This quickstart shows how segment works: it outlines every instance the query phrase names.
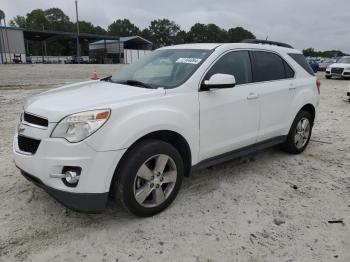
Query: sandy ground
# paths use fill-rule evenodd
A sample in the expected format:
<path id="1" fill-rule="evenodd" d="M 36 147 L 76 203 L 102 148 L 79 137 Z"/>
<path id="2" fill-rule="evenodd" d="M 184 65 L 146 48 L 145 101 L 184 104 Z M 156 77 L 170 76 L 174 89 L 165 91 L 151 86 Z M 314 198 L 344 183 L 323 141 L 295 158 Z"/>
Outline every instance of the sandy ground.
<path id="1" fill-rule="evenodd" d="M 322 81 L 322 97 L 318 118 L 310 145 L 302 155 L 289 155 L 273 148 L 242 159 L 233 161 L 195 173 L 184 181 L 182 189 L 173 204 L 162 213 L 150 218 L 137 218 L 125 212 L 120 206 L 110 203 L 104 214 L 94 215 L 83 214 L 70 211 L 54 200 L 46 193 L 23 178 L 12 162 L 11 153 L 12 137 L 24 99 L 55 85 L 85 79 L 91 75 L 92 65 L 37 65 L 29 66 L 20 65 L 16 66 L 0 66 L 0 200 L 0 261 L 249 261 L 284 262 L 299 261 L 350 261 L 350 104 L 343 98 L 350 81 L 324 79 L 323 74 L 318 74 Z M 118 69 L 113 65 L 98 65 L 96 70 L 102 75 L 108 75 Z M 330 220 L 342 220 L 343 223 L 329 224 Z"/>

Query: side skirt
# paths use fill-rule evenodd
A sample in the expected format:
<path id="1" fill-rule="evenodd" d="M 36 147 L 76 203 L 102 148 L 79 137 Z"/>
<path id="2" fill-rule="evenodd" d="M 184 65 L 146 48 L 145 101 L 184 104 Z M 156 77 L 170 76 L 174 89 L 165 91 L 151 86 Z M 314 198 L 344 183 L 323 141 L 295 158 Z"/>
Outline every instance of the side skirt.
<path id="1" fill-rule="evenodd" d="M 192 167 L 191 172 L 196 171 L 215 165 L 219 164 L 248 155 L 257 151 L 259 151 L 282 143 L 286 141 L 287 137 L 288 136 L 280 136 L 274 138 L 263 141 L 249 146 L 245 147 L 229 152 L 204 160 L 193 166 Z"/>

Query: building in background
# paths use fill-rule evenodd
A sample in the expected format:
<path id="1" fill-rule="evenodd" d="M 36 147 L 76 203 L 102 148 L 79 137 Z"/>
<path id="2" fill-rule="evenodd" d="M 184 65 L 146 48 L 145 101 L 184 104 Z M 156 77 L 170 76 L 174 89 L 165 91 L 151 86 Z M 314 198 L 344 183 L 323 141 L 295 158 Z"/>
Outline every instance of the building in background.
<path id="1" fill-rule="evenodd" d="M 14 28 L 8 27 L 0 27 L 0 64 L 3 63 L 12 63 L 16 61 L 21 61 L 25 62 L 25 44 L 23 32 L 21 29 Z"/>
<path id="2" fill-rule="evenodd" d="M 107 35 L 100 35 L 84 33 L 79 33 L 79 39 L 80 43 L 87 43 L 89 46 L 89 57 L 86 56 L 77 58 L 76 56 L 49 56 L 47 52 L 47 46 L 59 40 L 65 40 L 73 42 L 77 37 L 76 32 L 68 32 L 44 30 L 35 30 L 0 26 L 0 63 L 23 63 L 27 62 L 34 63 L 131 63 L 139 58 L 152 49 L 152 42 L 138 36 L 122 37 Z M 28 42 L 33 41 L 41 43 L 41 55 L 34 56 L 30 56 L 30 52 Z"/>
<path id="3" fill-rule="evenodd" d="M 94 42 L 89 45 L 89 52 L 90 60 L 96 63 L 119 63 L 128 64 L 132 63 L 137 60 L 144 55 L 152 51 L 152 43 L 144 38 L 137 36 L 131 36 L 129 37 L 120 37 L 119 40 L 102 40 Z"/>

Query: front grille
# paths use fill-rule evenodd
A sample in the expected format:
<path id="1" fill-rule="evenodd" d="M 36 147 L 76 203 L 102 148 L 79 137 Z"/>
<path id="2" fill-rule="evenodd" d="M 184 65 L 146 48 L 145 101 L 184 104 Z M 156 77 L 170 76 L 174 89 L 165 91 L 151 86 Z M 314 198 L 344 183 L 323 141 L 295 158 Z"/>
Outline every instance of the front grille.
<path id="1" fill-rule="evenodd" d="M 26 121 L 28 123 L 40 126 L 47 127 L 48 127 L 48 120 L 45 118 L 37 116 L 24 112 L 23 117 L 24 121 Z"/>
<path id="2" fill-rule="evenodd" d="M 331 71 L 331 73 L 338 74 L 342 74 L 344 69 L 342 68 L 332 68 Z"/>
<path id="3" fill-rule="evenodd" d="M 40 142 L 40 140 L 35 139 L 26 137 L 21 135 L 18 135 L 18 146 L 21 151 L 28 153 L 35 154 L 39 146 Z"/>

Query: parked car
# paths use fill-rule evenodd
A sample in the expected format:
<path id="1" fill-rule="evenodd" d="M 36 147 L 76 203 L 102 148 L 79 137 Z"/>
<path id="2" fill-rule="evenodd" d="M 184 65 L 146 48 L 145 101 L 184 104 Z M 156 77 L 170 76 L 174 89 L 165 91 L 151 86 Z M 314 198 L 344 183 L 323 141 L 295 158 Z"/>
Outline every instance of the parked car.
<path id="1" fill-rule="evenodd" d="M 326 71 L 327 67 L 331 65 L 332 64 L 337 62 L 337 59 L 335 58 L 328 58 L 324 59 L 320 64 L 319 62 L 319 69 L 317 70 L 322 71 Z"/>
<path id="2" fill-rule="evenodd" d="M 168 207 L 177 195 L 184 177 L 189 176 L 192 171 L 210 166 L 272 146 L 279 145 L 288 153 L 298 154 L 304 151 L 310 139 L 319 100 L 320 84 L 301 52 L 288 45 L 255 39 L 253 43 L 217 44 L 189 44 L 160 48 L 121 70 L 113 76 L 100 80 L 82 82 L 68 85 L 39 94 L 26 101 L 13 142 L 13 154 L 16 165 L 27 179 L 43 188 L 56 199 L 71 209 L 88 212 L 103 212 L 109 195 L 121 202 L 127 210 L 138 216 L 151 216 Z"/>
<path id="3" fill-rule="evenodd" d="M 344 56 L 337 61 L 337 63 L 332 64 L 326 69 L 325 76 L 328 80 L 329 79 L 334 76 L 343 78 L 350 77 L 350 56 Z"/>
<path id="4" fill-rule="evenodd" d="M 90 62 L 85 60 L 84 61 L 83 57 L 79 57 L 79 61 L 77 56 L 72 56 L 72 59 L 70 60 L 65 60 L 64 63 L 67 64 L 78 64 L 78 60 L 80 64 L 87 64 Z"/>
<path id="5" fill-rule="evenodd" d="M 314 73 L 318 72 L 319 68 L 319 65 L 317 61 L 313 59 L 309 59 L 307 60 Z"/>

